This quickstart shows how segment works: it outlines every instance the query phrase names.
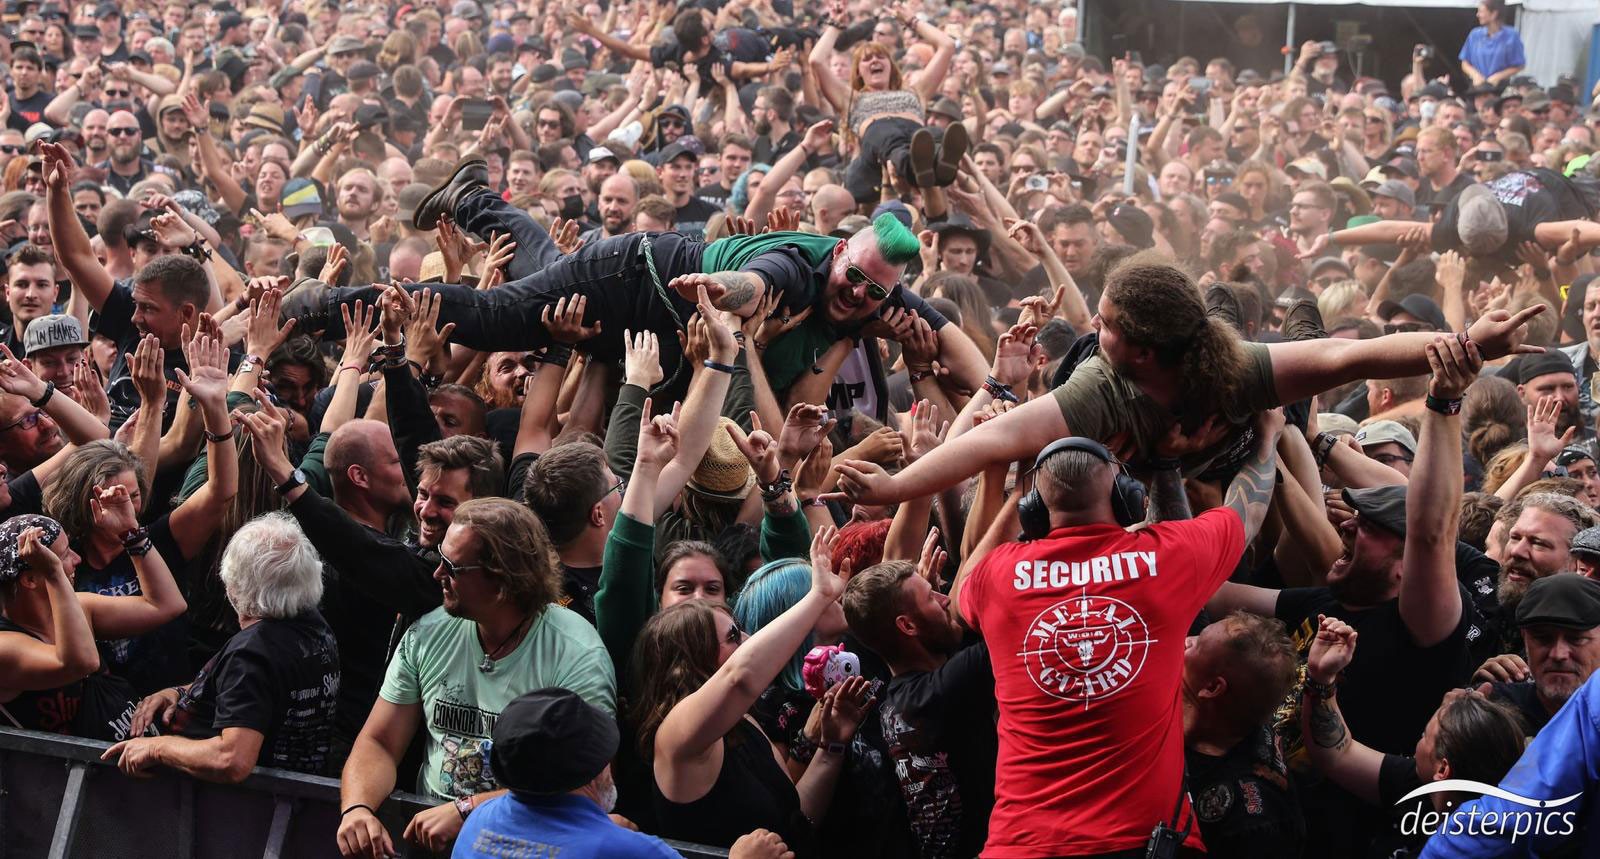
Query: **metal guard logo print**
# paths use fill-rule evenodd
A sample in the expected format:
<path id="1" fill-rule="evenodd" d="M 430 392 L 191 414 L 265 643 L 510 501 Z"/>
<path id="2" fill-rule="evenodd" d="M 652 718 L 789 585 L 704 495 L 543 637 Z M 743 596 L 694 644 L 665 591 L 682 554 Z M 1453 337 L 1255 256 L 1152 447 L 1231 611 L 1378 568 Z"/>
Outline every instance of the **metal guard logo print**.
<path id="1" fill-rule="evenodd" d="M 1137 677 L 1154 641 L 1148 638 L 1148 628 L 1138 612 L 1122 600 L 1085 593 L 1059 602 L 1039 614 L 1029 625 L 1020 653 L 1035 684 L 1046 694 L 1065 701 L 1085 704 L 1114 695 Z"/>

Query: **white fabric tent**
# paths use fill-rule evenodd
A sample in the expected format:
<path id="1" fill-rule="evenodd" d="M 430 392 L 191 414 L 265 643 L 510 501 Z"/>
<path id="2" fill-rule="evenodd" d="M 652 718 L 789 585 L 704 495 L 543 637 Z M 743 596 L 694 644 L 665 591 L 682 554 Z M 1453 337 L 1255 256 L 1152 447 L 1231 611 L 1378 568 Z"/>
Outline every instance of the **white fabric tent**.
<path id="1" fill-rule="evenodd" d="M 1509 5 L 1516 6 L 1517 27 L 1523 41 L 1528 61 L 1527 72 L 1545 85 L 1553 84 L 1559 74 L 1573 74 L 1584 80 L 1593 27 L 1600 22 L 1600 0 L 1510 0 Z M 1298 45 L 1294 32 L 1294 6 L 1335 6 L 1356 5 L 1380 7 L 1445 9 L 1449 8 L 1474 9 L 1477 0 L 1278 0 L 1271 5 L 1281 5 L 1286 1 L 1290 7 L 1287 44 Z M 1185 0 L 1191 2 L 1261 3 L 1256 0 Z"/>

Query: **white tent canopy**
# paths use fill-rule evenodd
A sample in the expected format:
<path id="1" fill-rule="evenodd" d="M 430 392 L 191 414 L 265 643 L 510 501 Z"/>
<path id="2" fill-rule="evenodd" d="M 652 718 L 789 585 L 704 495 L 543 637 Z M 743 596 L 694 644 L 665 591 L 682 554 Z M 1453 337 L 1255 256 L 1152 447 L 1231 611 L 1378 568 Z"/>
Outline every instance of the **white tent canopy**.
<path id="1" fill-rule="evenodd" d="M 1595 0 L 1510 0 L 1509 5 L 1518 6 L 1518 26 L 1528 59 L 1527 73 L 1546 85 L 1553 84 L 1558 75 L 1573 74 L 1583 78 L 1593 26 L 1600 21 L 1600 3 Z M 1266 0 L 1266 5 L 1289 5 L 1287 44 L 1297 44 L 1294 34 L 1294 6 L 1348 6 L 1355 5 L 1377 7 L 1445 9 L 1474 9 L 1477 5 L 1476 0 Z M 1179 2 L 1207 2 L 1264 4 L 1258 0 L 1179 0 Z"/>

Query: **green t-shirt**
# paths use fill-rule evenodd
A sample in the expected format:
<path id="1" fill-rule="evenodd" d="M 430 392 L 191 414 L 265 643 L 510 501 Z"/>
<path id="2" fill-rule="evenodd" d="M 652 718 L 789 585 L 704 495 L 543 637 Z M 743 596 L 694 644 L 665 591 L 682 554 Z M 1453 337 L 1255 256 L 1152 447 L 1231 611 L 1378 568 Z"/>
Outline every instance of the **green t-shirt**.
<path id="1" fill-rule="evenodd" d="M 704 249 L 702 259 L 702 270 L 706 273 L 737 271 L 757 256 L 773 249 L 788 246 L 796 247 L 812 266 L 819 265 L 833 253 L 840 241 L 837 237 L 800 232 L 774 232 L 750 236 L 730 236 L 708 244 Z"/>
<path id="2" fill-rule="evenodd" d="M 1054 390 L 1053 395 L 1073 435 L 1092 438 L 1115 448 L 1114 439 L 1124 434 L 1137 452 L 1136 461 L 1150 456 L 1154 445 L 1162 439 L 1179 418 L 1132 382 L 1119 374 L 1098 353 L 1074 369 L 1068 380 Z M 1236 402 L 1222 404 L 1221 412 L 1232 424 L 1243 425 L 1261 411 L 1281 405 L 1277 395 L 1268 346 L 1246 342 L 1246 377 Z M 1194 476 L 1235 441 L 1231 436 L 1212 448 L 1183 458 L 1185 475 Z"/>
<path id="3" fill-rule="evenodd" d="M 473 621 L 448 615 L 442 607 L 429 612 L 407 630 L 388 669 L 379 696 L 396 705 L 421 704 L 428 734 L 424 763 L 418 774 L 417 792 L 442 801 L 496 789 L 484 746 L 502 709 L 521 694 L 549 687 L 567 688 L 606 713 L 616 713 L 616 683 L 612 663 L 597 631 L 577 613 L 557 605 L 546 606 L 514 651 L 495 662 L 493 672 L 484 673 L 477 668 L 485 655 Z"/>

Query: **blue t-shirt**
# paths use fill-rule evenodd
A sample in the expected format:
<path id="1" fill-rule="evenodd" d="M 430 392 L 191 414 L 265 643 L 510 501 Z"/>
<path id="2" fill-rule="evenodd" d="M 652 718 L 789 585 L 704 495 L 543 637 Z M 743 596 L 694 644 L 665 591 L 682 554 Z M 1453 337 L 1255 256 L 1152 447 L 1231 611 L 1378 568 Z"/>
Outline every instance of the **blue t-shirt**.
<path id="1" fill-rule="evenodd" d="M 1470 32 L 1462 48 L 1458 59 L 1471 65 L 1486 77 L 1508 68 L 1527 66 L 1522 42 L 1516 30 L 1510 27 L 1503 27 L 1492 36 L 1486 28 L 1479 26 Z"/>
<path id="2" fill-rule="evenodd" d="M 508 794 L 483 804 L 473 811 L 464 824 L 455 842 L 451 859 L 495 859 L 507 856 L 558 856 L 564 859 L 635 859 L 680 859 L 679 855 L 658 838 L 629 830 L 615 824 L 588 797 L 566 794 L 550 797 L 537 797 Z"/>

